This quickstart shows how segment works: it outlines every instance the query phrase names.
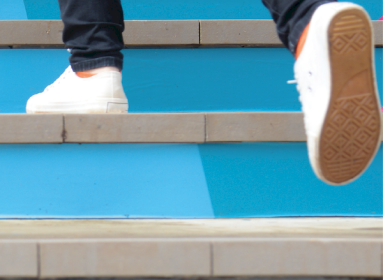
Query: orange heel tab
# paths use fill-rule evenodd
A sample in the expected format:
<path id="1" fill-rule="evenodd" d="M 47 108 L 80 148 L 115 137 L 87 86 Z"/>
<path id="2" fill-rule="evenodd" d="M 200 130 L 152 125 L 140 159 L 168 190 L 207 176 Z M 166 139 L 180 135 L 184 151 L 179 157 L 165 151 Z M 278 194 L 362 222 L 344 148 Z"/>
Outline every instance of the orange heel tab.
<path id="1" fill-rule="evenodd" d="M 85 72 L 76 72 L 76 75 L 81 78 L 89 78 L 94 76 L 98 74 L 96 74 Z"/>
<path id="2" fill-rule="evenodd" d="M 305 28 L 301 35 L 300 39 L 299 40 L 296 48 L 295 59 L 298 59 L 302 51 L 307 38 L 308 33 L 310 24 L 310 22 Z"/>

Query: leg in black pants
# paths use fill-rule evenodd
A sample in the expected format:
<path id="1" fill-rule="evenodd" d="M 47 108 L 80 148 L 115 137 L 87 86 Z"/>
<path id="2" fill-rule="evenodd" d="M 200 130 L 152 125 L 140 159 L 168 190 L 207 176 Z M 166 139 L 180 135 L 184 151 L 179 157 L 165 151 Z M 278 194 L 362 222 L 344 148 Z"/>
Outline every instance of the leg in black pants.
<path id="1" fill-rule="evenodd" d="M 123 54 L 119 51 L 124 47 L 122 36 L 124 28 L 123 13 L 120 0 L 59 0 L 61 15 L 64 25 L 63 40 L 68 48 L 72 48 L 70 61 L 73 71 L 77 72 L 107 66 L 111 66 L 122 69 Z"/>

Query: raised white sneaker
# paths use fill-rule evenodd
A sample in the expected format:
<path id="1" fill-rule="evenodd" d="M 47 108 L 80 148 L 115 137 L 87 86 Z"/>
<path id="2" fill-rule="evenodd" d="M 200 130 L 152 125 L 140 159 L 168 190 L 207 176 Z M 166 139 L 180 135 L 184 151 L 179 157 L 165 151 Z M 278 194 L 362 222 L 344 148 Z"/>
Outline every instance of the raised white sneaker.
<path id="1" fill-rule="evenodd" d="M 103 72 L 88 78 L 79 78 L 69 65 L 65 71 L 53 84 L 49 86 L 41 93 L 32 96 L 28 101 L 26 107 L 27 113 L 117 113 L 127 113 L 128 107 L 128 102 L 122 86 L 122 78 L 120 72 L 113 71 Z"/>
<path id="2" fill-rule="evenodd" d="M 321 6 L 316 10 L 311 20 L 306 41 L 301 53 L 294 66 L 294 70 L 303 111 L 308 144 L 309 159 L 314 171 L 318 177 L 327 183 L 337 185 L 349 183 L 359 177 L 369 165 L 374 157 L 380 145 L 381 139 L 381 127 L 380 104 L 375 78 L 374 47 L 372 29 L 369 17 L 362 7 L 349 3 L 329 3 Z"/>

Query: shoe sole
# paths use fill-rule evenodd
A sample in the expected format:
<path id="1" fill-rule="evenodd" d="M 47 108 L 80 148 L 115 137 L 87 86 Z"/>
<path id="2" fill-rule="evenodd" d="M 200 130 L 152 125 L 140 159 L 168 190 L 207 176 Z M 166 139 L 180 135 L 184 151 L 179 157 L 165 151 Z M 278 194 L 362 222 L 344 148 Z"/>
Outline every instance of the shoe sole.
<path id="1" fill-rule="evenodd" d="M 322 174 L 327 181 L 337 184 L 347 183 L 361 175 L 371 162 L 380 144 L 381 127 L 380 106 L 375 83 L 374 66 L 372 61 L 373 53 L 372 31 L 368 17 L 360 9 L 350 9 L 341 12 L 334 17 L 330 25 L 328 33 L 331 75 L 332 83 L 331 96 L 327 114 L 322 128 L 322 132 L 319 141 L 319 162 Z"/>
<path id="2" fill-rule="evenodd" d="M 118 102 L 96 101 L 91 102 L 84 102 L 60 103 L 55 103 L 50 105 L 49 108 L 45 108 L 44 110 L 38 109 L 33 108 L 33 106 L 27 106 L 26 112 L 30 114 L 91 114 L 123 114 L 128 112 L 128 103 Z"/>

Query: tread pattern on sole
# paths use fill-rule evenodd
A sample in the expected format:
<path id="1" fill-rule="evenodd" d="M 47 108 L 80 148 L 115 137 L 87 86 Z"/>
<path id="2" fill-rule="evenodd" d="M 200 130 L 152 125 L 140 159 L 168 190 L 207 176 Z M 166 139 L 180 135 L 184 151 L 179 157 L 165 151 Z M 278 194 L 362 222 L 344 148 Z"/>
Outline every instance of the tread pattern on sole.
<path id="1" fill-rule="evenodd" d="M 360 173 L 364 168 L 371 156 L 374 152 L 376 147 L 376 140 L 379 130 L 379 115 L 371 113 L 376 105 L 370 94 L 366 94 L 355 97 L 347 98 L 341 98 L 336 101 L 331 109 L 331 116 L 323 132 L 323 136 L 325 144 L 324 157 L 328 171 L 331 177 L 337 181 L 346 181 Z"/>
<path id="2" fill-rule="evenodd" d="M 380 135 L 380 115 L 373 82 L 370 51 L 371 43 L 368 21 L 359 13 L 352 14 L 346 13 L 335 19 L 329 31 L 331 50 L 331 63 L 338 64 L 332 67 L 332 71 L 344 70 L 342 74 L 332 74 L 333 83 L 339 82 L 343 85 L 332 93 L 329 110 L 323 128 L 320 143 L 320 158 L 322 171 L 327 180 L 336 183 L 341 183 L 351 180 L 362 173 L 374 155 Z M 352 60 L 359 61 L 362 58 L 366 66 L 359 70 L 360 65 L 353 64 Z"/>
<path id="3" fill-rule="evenodd" d="M 333 50 L 339 54 L 344 54 L 348 52 L 365 50 L 368 45 L 368 35 L 364 27 L 363 20 L 354 15 L 349 16 L 342 16 L 341 21 L 336 23 L 333 29 L 333 35 L 331 41 L 333 46 Z"/>

